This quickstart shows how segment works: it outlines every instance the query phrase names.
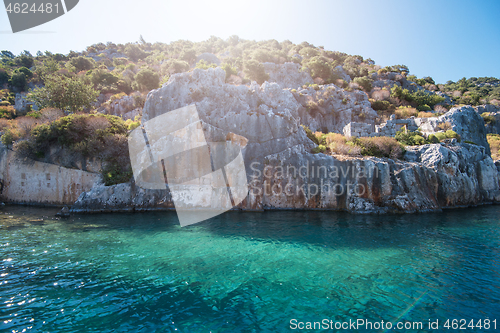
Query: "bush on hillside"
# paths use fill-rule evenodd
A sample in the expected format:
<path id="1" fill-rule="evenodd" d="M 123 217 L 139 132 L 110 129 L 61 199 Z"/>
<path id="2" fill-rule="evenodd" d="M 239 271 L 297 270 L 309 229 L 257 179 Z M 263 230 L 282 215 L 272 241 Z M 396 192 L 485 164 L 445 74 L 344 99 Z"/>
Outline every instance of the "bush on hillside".
<path id="1" fill-rule="evenodd" d="M 14 107 L 10 105 L 6 105 L 8 106 L 0 106 L 0 118 L 8 119 L 12 119 L 15 117 L 16 113 L 16 111 Z"/>
<path id="2" fill-rule="evenodd" d="M 135 79 L 141 88 L 141 90 L 149 91 L 158 88 L 159 84 L 159 78 L 158 74 L 154 72 L 151 69 L 147 68 L 143 69 L 136 74 Z"/>
<path id="3" fill-rule="evenodd" d="M 372 84 L 373 80 L 370 78 L 366 76 L 362 76 L 364 77 L 357 77 L 353 79 L 354 83 L 355 83 L 362 87 L 365 92 L 370 92 L 372 88 Z"/>
<path id="4" fill-rule="evenodd" d="M 394 159 L 398 159 L 402 157 L 404 152 L 404 148 L 402 146 L 395 138 L 389 137 L 363 137 L 356 140 L 355 143 L 356 145 L 361 147 L 361 154 L 366 156 L 385 157 Z"/>
<path id="5" fill-rule="evenodd" d="M 83 79 L 79 77 L 70 78 L 57 76 L 55 75 L 48 78 L 44 87 L 39 87 L 29 92 L 28 99 L 36 104 L 39 109 L 50 107 L 76 112 L 85 108 L 90 108 L 91 103 L 95 102 L 99 93 Z"/>
<path id="6" fill-rule="evenodd" d="M 259 84 L 261 84 L 269 79 L 269 74 L 266 73 L 263 64 L 260 63 L 255 60 L 249 60 L 244 63 L 245 70 L 244 71 L 248 79 L 255 81 Z"/>
<path id="7" fill-rule="evenodd" d="M 128 127 L 120 117 L 98 114 L 73 114 L 58 119 L 50 123 L 38 125 L 32 128 L 28 138 L 15 146 L 16 153 L 20 156 L 35 159 L 42 158 L 48 154 L 53 145 L 58 145 L 67 149 L 71 152 L 80 154 L 85 157 L 100 159 L 103 163 L 102 174 L 105 184 L 109 185 L 129 180 L 132 174 L 129 161 L 127 135 Z M 5 138 L 6 142 L 11 138 Z"/>
<path id="8" fill-rule="evenodd" d="M 86 71 L 90 70 L 94 68 L 96 64 L 94 60 L 94 59 L 82 56 L 78 56 L 78 57 L 71 58 L 68 63 L 71 67 L 75 69 L 75 72 Z"/>

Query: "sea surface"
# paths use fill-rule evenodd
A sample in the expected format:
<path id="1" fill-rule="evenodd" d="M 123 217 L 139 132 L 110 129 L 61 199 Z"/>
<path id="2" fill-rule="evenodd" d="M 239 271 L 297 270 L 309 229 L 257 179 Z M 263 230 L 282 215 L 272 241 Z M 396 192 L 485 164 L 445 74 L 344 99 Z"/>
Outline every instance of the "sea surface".
<path id="1" fill-rule="evenodd" d="M 0 210 L 0 332 L 262 332 L 335 331 L 335 325 L 344 325 L 340 332 L 491 332 L 500 331 L 500 206 L 489 206 L 432 213 L 404 215 L 351 215 L 346 213 L 319 211 L 230 212 L 196 225 L 180 228 L 175 212 L 159 212 L 120 214 L 73 215 L 70 219 L 55 219 L 56 209 L 4 205 Z M 324 324 L 326 319 L 332 329 L 300 330 L 308 325 Z M 345 328 L 345 323 L 361 320 L 376 325 Z M 452 319 L 468 323 L 465 330 L 452 330 Z M 411 325 L 421 322 L 411 329 L 396 329 L 397 323 Z M 438 323 L 439 329 L 430 329 L 429 323 Z M 443 327 L 449 319 L 450 329 Z"/>

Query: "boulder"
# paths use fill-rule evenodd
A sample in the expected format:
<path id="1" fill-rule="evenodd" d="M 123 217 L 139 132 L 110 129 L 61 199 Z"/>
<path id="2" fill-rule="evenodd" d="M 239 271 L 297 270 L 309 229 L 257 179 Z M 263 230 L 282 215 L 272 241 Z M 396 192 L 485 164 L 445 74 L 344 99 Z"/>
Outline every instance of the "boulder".
<path id="1" fill-rule="evenodd" d="M 351 77 L 344 71 L 343 67 L 339 65 L 334 68 L 333 68 L 332 72 L 333 76 L 337 79 L 341 79 L 349 83 L 350 81 L 351 83 Z"/>
<path id="2" fill-rule="evenodd" d="M 445 123 L 448 122 L 451 124 L 451 129 L 461 136 L 462 141 L 469 141 L 484 147 L 488 155 L 491 154 L 489 145 L 487 141 L 486 134 L 487 134 L 483 118 L 470 106 L 454 107 L 448 112 L 439 118 L 440 121 Z"/>

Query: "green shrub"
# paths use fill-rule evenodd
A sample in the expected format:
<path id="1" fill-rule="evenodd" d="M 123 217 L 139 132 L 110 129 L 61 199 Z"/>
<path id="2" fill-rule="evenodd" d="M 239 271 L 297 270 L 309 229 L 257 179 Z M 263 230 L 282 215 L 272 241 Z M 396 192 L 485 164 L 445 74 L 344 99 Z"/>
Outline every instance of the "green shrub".
<path id="1" fill-rule="evenodd" d="M 42 112 L 38 111 L 31 111 L 26 114 L 27 117 L 31 117 L 37 119 L 41 118 L 42 116 Z"/>
<path id="2" fill-rule="evenodd" d="M 488 112 L 485 112 L 481 114 L 481 116 L 486 124 L 495 124 L 496 122 L 496 118 Z"/>
<path id="3" fill-rule="evenodd" d="M 125 123 L 124 123 L 128 130 L 130 131 L 140 126 L 141 122 L 140 117 L 139 115 L 135 117 L 134 120 L 130 119 L 126 120 Z"/>
<path id="4" fill-rule="evenodd" d="M 23 73 L 26 77 L 27 79 L 31 79 L 33 77 L 33 73 L 28 68 L 24 67 L 21 67 L 17 69 L 13 72 L 16 73 L 16 72 Z"/>
<path id="5" fill-rule="evenodd" d="M 353 79 L 354 83 L 355 83 L 362 87 L 364 91 L 369 92 L 370 92 L 372 88 L 372 84 L 373 80 L 370 78 L 366 76 L 362 76 L 364 77 L 357 77 Z"/>
<path id="6" fill-rule="evenodd" d="M 130 59 L 134 61 L 138 61 L 140 59 L 145 59 L 148 54 L 142 50 L 135 44 L 128 44 L 125 48 L 125 53 Z"/>
<path id="7" fill-rule="evenodd" d="M 71 58 L 69 62 L 68 61 L 69 66 L 73 67 L 75 70 L 77 72 L 90 70 L 94 68 L 96 63 L 95 63 L 94 59 L 82 56 L 78 56 L 78 57 Z"/>
<path id="8" fill-rule="evenodd" d="M 1 68 L 0 69 L 0 86 L 2 86 L 4 84 L 9 82 L 10 78 L 10 76 L 5 69 Z"/>
<path id="9" fill-rule="evenodd" d="M 427 111 L 431 109 L 435 105 L 442 102 L 446 99 L 436 94 L 430 94 L 422 90 L 418 90 L 414 92 L 410 92 L 408 89 L 404 89 L 397 85 L 394 85 L 391 89 L 391 97 L 396 98 L 400 100 L 404 100 L 411 103 L 416 107 L 422 111 Z"/>
<path id="10" fill-rule="evenodd" d="M 325 82 L 329 82 L 333 80 L 332 74 L 332 70 L 330 65 L 328 59 L 322 56 L 315 56 L 311 58 L 303 61 L 303 70 L 307 68 L 310 72 L 312 78 L 321 77 Z"/>
<path id="11" fill-rule="evenodd" d="M 169 74 L 169 75 L 188 71 L 190 68 L 189 64 L 185 61 L 175 59 L 171 59 L 165 63 L 161 66 L 163 75 L 164 74 Z"/>
<path id="12" fill-rule="evenodd" d="M 417 106 L 417 110 L 422 111 L 430 111 L 432 110 L 430 106 L 426 104 L 422 104 L 424 105 L 419 105 Z"/>
<path id="13" fill-rule="evenodd" d="M 413 140 L 415 145 L 424 145 L 426 142 L 425 138 L 420 135 L 416 134 L 418 135 L 413 136 Z"/>
<path id="14" fill-rule="evenodd" d="M 439 139 L 437 140 L 441 141 L 447 138 L 446 134 L 443 132 L 439 132 L 434 135 Z"/>
<path id="15" fill-rule="evenodd" d="M 237 69 L 230 64 L 228 63 L 223 63 L 221 67 L 226 73 L 226 81 L 232 75 L 237 75 Z"/>
<path id="16" fill-rule="evenodd" d="M 377 111 L 383 111 L 388 110 L 391 104 L 389 101 L 379 100 L 370 100 L 372 109 L 373 109 Z"/>
<path id="17" fill-rule="evenodd" d="M 199 68 L 205 70 L 209 68 L 215 68 L 218 66 L 215 64 L 206 62 L 206 61 L 202 59 L 196 64 L 195 68 Z"/>
<path id="18" fill-rule="evenodd" d="M 120 66 L 124 66 L 128 63 L 128 59 L 121 57 L 117 58 L 113 58 L 113 65 L 116 67 Z"/>
<path id="19" fill-rule="evenodd" d="M 313 148 L 312 153 L 325 153 L 326 151 L 326 146 L 322 145 L 318 145 L 317 147 Z"/>
<path id="20" fill-rule="evenodd" d="M 16 112 L 15 108 L 11 105 L 6 105 L 8 106 L 0 106 L 0 118 L 11 119 L 15 118 Z"/>
<path id="21" fill-rule="evenodd" d="M 432 144 L 439 143 L 440 140 L 435 136 L 437 135 L 431 134 L 428 137 L 429 144 L 430 143 Z"/>
<path id="22" fill-rule="evenodd" d="M 255 81 L 259 84 L 261 84 L 269 79 L 269 74 L 265 73 L 264 65 L 260 63 L 255 60 L 250 60 L 244 63 L 245 69 L 244 71 L 249 80 Z"/>
<path id="23" fill-rule="evenodd" d="M 1 138 L 1 142 L 6 146 L 10 146 L 13 142 L 19 139 L 19 133 L 16 131 L 12 129 L 7 128 L 4 132 Z"/>
<path id="24" fill-rule="evenodd" d="M 159 84 L 159 75 L 155 72 L 148 68 L 144 69 L 143 69 L 136 74 L 134 78 L 143 90 L 149 91 L 158 88 Z"/>
<path id="25" fill-rule="evenodd" d="M 85 79 L 77 76 L 76 77 L 68 78 L 61 76 L 51 75 L 46 81 L 44 87 L 40 87 L 30 90 L 30 94 L 28 95 L 28 99 L 36 104 L 39 109 L 42 109 L 48 107 L 52 107 L 73 112 L 89 108 L 96 99 L 99 94 Z"/>
<path id="26" fill-rule="evenodd" d="M 22 156 L 33 158 L 40 158 L 49 154 L 52 146 L 56 145 L 63 146 L 71 152 L 80 154 L 84 157 L 101 159 L 103 166 L 101 172 L 106 186 L 117 182 L 128 181 L 130 177 L 130 162 L 128 152 L 127 132 L 132 122 L 127 125 L 120 117 L 100 114 L 73 114 L 58 119 L 50 123 L 39 125 L 33 128 L 27 142 L 16 146 Z M 11 138 L 7 136 L 4 140 L 8 142 Z"/>
<path id="27" fill-rule="evenodd" d="M 303 125 L 300 126 L 305 130 L 307 137 L 317 145 L 321 144 L 320 143 L 318 139 L 307 126 Z"/>
<path id="28" fill-rule="evenodd" d="M 12 75 L 9 81 L 9 84 L 14 88 L 20 91 L 21 91 L 25 90 L 27 83 L 27 79 L 26 75 L 22 72 L 19 72 L 15 71 Z"/>
<path id="29" fill-rule="evenodd" d="M 185 49 L 181 52 L 180 57 L 180 59 L 185 61 L 189 63 L 194 63 L 196 60 L 196 51 L 193 49 Z"/>
<path id="30" fill-rule="evenodd" d="M 445 133 L 446 137 L 449 138 L 454 138 L 459 139 L 459 137 L 457 133 L 455 131 L 451 130 L 447 130 Z"/>
<path id="31" fill-rule="evenodd" d="M 413 146 L 414 145 L 421 145 L 426 143 L 425 139 L 419 131 L 405 131 L 403 128 L 396 133 L 395 139 L 399 142 L 405 145 Z"/>

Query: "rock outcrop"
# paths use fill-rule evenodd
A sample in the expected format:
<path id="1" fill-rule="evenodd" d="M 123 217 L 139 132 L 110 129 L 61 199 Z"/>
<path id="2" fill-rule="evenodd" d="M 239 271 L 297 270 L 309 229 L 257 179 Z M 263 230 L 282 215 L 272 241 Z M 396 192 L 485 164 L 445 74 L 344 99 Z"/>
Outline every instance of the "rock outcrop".
<path id="1" fill-rule="evenodd" d="M 486 130 L 483 118 L 470 106 L 454 107 L 450 111 L 439 117 L 427 118 L 416 118 L 415 121 L 423 133 L 428 134 L 435 133 L 442 130 L 439 126 L 442 125 L 447 125 L 460 136 L 462 141 L 468 141 L 484 147 L 487 154 L 490 155 L 490 148 L 486 138 L 487 131 Z"/>
<path id="2" fill-rule="evenodd" d="M 373 110 L 366 94 L 360 90 L 347 91 L 333 84 L 318 86 L 310 86 L 298 89 L 292 94 L 299 103 L 301 107 L 296 111 L 301 123 L 307 126 L 313 131 L 318 131 L 342 133 L 345 126 L 352 122 L 374 123 L 377 113 Z"/>
<path id="3" fill-rule="evenodd" d="M 278 83 L 282 88 L 298 88 L 308 83 L 311 84 L 313 80 L 309 73 L 304 71 L 300 71 L 300 65 L 298 64 L 289 62 L 284 64 L 278 64 L 267 62 L 264 65 L 265 72 L 269 74 L 269 81 Z"/>
<path id="4" fill-rule="evenodd" d="M 367 112 L 366 95 L 359 92 L 349 93 L 332 86 L 303 89 L 294 93 L 275 83 L 264 83 L 261 87 L 254 82 L 249 86 L 235 86 L 224 83 L 225 73 L 220 69 L 196 70 L 191 73 L 175 74 L 162 88 L 149 92 L 143 112 L 143 124 L 160 115 L 194 103 L 197 108 L 207 141 L 223 141 L 232 133 L 245 137 L 248 141 L 243 153 L 250 193 L 237 208 L 247 210 L 278 209 L 319 209 L 342 210 L 358 213 L 369 212 L 407 212 L 439 210 L 448 207 L 467 206 L 500 201 L 500 189 L 498 169 L 484 147 L 464 143 L 440 144 L 409 147 L 404 161 L 381 158 L 358 158 L 342 159 L 310 152 L 314 145 L 307 137 L 297 120 L 307 112 L 304 106 L 307 96 L 328 93 L 323 98 L 334 104 L 352 117 Z M 81 195 L 71 210 L 75 212 L 129 210 L 173 209 L 172 198 L 168 189 L 152 190 L 141 189 L 133 182 L 111 186 L 96 185 L 93 189 Z M 460 113 L 469 111 L 458 111 L 445 118 L 467 137 L 465 127 L 469 120 L 462 118 Z M 335 121 L 333 127 L 342 125 L 344 121 Z"/>
<path id="5" fill-rule="evenodd" d="M 98 112 L 106 114 L 118 116 L 125 120 L 129 119 L 133 119 L 141 114 L 142 108 L 138 106 L 135 99 L 133 95 L 128 96 L 124 96 L 118 99 L 114 100 L 109 100 L 98 108 Z"/>

